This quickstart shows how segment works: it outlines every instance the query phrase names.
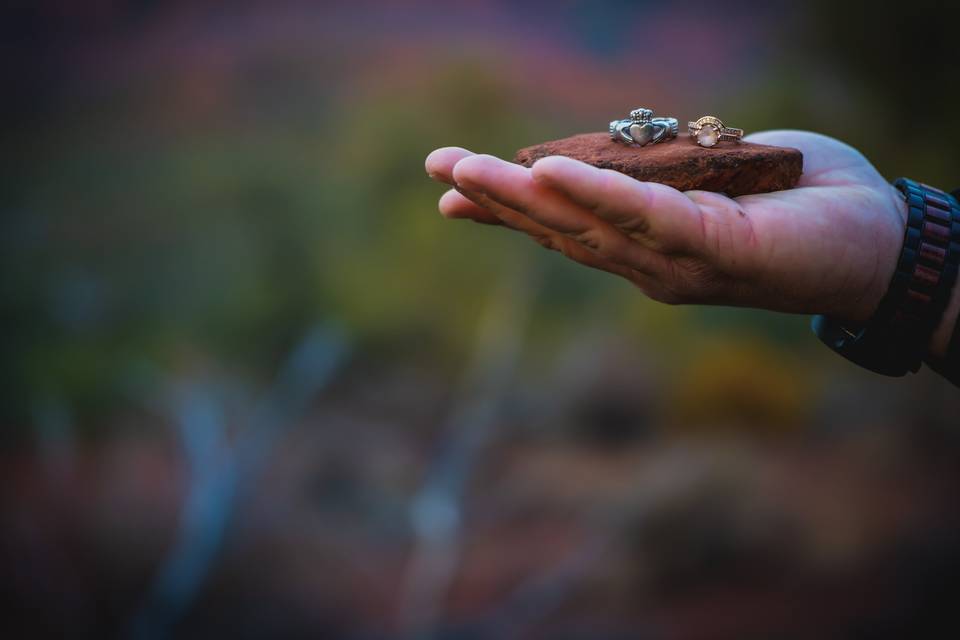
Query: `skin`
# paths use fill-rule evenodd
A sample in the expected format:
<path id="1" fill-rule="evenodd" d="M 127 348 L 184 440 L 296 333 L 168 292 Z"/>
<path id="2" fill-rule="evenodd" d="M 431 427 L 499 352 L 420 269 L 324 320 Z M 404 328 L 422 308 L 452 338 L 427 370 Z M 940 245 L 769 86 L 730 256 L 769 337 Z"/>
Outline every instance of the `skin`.
<path id="1" fill-rule="evenodd" d="M 538 243 L 584 265 L 625 277 L 650 298 L 669 304 L 693 303 L 741 306 L 804 314 L 823 313 L 851 323 L 862 323 L 874 313 L 889 284 L 900 252 L 907 211 L 901 196 L 858 151 L 830 137 L 803 131 L 769 131 L 748 136 L 748 141 L 800 149 L 804 156 L 804 172 L 796 189 L 732 198 L 704 190 L 683 192 L 660 184 L 641 182 L 614 171 L 601 169 L 561 156 L 542 158 L 531 169 L 454 146 L 434 150 L 425 161 L 429 176 L 453 187 L 440 198 L 439 208 L 444 217 L 501 225 L 527 234 Z M 949 307 L 928 348 L 933 357 L 943 355 L 960 308 L 960 295 L 955 287 Z"/>

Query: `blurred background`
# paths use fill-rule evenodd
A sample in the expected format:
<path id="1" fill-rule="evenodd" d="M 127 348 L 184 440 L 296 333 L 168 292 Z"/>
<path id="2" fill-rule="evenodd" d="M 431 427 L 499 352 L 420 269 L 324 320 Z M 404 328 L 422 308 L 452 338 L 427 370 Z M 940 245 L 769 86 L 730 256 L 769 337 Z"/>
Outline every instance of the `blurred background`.
<path id="1" fill-rule="evenodd" d="M 956 8 L 918 1 L 895 13 L 837 2 L 399 2 L 102 1 L 14 3 L 3 11 L 0 313 L 0 619 L 13 637 L 248 638 L 824 638 L 949 637 L 942 624 L 958 625 L 947 597 L 960 565 L 960 392 L 932 373 L 891 380 L 858 369 L 821 347 L 804 318 L 748 310 L 661 306 L 608 274 L 589 271 L 502 229 L 442 220 L 435 210 L 442 189 L 424 175 L 423 159 L 435 146 L 456 145 L 509 157 L 521 146 L 596 129 L 641 103 L 682 119 L 713 112 L 750 131 L 799 127 L 831 134 L 859 148 L 890 179 L 903 174 L 945 188 L 960 187 Z"/>

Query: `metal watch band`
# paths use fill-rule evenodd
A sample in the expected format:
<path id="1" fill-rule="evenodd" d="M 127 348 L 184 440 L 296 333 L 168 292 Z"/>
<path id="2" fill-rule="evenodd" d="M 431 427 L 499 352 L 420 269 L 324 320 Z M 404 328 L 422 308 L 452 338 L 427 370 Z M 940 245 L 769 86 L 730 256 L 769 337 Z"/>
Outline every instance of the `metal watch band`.
<path id="1" fill-rule="evenodd" d="M 854 362 L 879 373 L 896 376 L 919 369 L 932 333 L 940 321 L 957 277 L 960 260 L 960 205 L 954 197 L 933 187 L 901 177 L 893 184 L 903 195 L 908 208 L 903 244 L 895 272 L 885 295 L 873 317 L 862 328 L 851 329 L 823 316 L 816 316 L 813 321 L 814 332 L 831 348 Z"/>

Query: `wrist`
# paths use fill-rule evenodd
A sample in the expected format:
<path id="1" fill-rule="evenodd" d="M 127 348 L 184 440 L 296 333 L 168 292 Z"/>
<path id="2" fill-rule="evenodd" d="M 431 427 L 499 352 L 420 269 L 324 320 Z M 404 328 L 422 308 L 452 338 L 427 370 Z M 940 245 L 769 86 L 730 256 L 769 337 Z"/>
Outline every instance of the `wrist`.
<path id="1" fill-rule="evenodd" d="M 868 284 L 858 291 L 851 291 L 847 298 L 847 308 L 831 315 L 846 325 L 851 326 L 862 326 L 874 316 L 891 285 L 901 254 L 904 243 L 904 231 L 908 222 L 908 205 L 896 187 L 888 183 L 887 192 L 891 209 L 896 213 L 884 217 L 883 232 L 876 235 L 872 240 L 875 244 L 875 262 L 872 266 L 873 272 Z"/>
<path id="2" fill-rule="evenodd" d="M 894 184 L 905 202 L 906 218 L 899 256 L 886 292 L 865 324 L 852 327 L 819 315 L 813 321 L 813 329 L 825 344 L 854 362 L 879 373 L 895 376 L 918 370 L 922 359 L 929 356 L 933 361 L 947 353 L 960 308 L 960 295 L 957 291 L 957 273 L 960 266 L 960 206 L 953 197 L 939 190 L 901 177 Z M 878 261 L 886 256 L 877 245 Z"/>

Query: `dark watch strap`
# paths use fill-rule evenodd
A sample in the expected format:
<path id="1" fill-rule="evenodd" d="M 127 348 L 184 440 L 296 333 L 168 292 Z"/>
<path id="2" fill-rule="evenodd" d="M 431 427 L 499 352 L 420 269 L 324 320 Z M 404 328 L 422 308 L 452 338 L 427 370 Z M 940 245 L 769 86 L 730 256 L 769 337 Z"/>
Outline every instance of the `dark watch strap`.
<path id="1" fill-rule="evenodd" d="M 908 219 L 898 273 L 902 265 L 908 272 L 910 279 L 906 286 L 905 297 L 889 300 L 887 304 L 896 304 L 890 323 L 904 330 L 915 340 L 921 357 L 933 331 L 939 323 L 956 280 L 960 263 L 960 205 L 951 195 L 929 186 L 901 177 L 893 183 L 902 193 L 908 206 Z"/>
<path id="2" fill-rule="evenodd" d="M 856 363 L 884 375 L 899 376 L 919 369 L 931 335 L 941 319 L 957 277 L 960 260 L 960 205 L 953 196 L 932 187 L 901 177 L 893 184 L 902 194 L 908 206 L 908 214 L 901 253 L 891 282 L 873 317 L 862 327 L 847 327 L 827 317 L 817 315 L 813 321 L 813 330 L 831 348 Z"/>

